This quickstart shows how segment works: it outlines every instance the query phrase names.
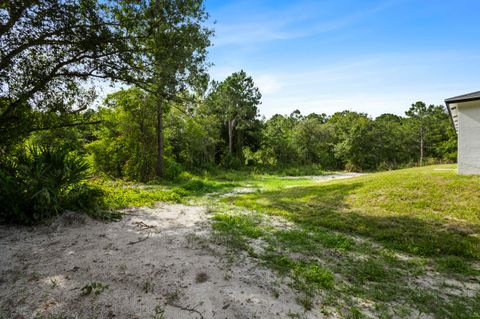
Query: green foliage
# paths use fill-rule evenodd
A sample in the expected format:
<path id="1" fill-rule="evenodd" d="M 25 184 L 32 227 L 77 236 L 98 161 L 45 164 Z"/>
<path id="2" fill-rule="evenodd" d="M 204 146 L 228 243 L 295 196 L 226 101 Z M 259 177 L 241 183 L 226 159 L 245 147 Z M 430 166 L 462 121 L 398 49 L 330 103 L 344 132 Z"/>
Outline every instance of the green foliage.
<path id="1" fill-rule="evenodd" d="M 96 140 L 86 146 L 93 156 L 93 165 L 96 171 L 104 173 L 112 177 L 127 177 L 134 180 L 146 181 L 156 177 L 154 168 L 156 152 L 155 127 L 155 114 L 150 97 L 143 91 L 137 88 L 132 88 L 109 95 L 105 101 L 106 108 L 100 109 L 99 116 L 102 120 L 102 125 L 94 133 Z"/>
<path id="2" fill-rule="evenodd" d="M 118 6 L 114 3 L 92 0 L 79 1 L 69 0 L 41 0 L 28 2 L 16 1 L 1 2 L 0 15 L 8 18 L 9 23 L 5 24 L 0 33 L 0 83 L 2 88 L 0 92 L 0 144 L 18 143 L 31 132 L 43 128 L 45 124 L 52 124 L 48 119 L 61 120 L 87 108 L 95 98 L 94 85 L 89 85 L 86 79 L 95 76 L 118 80 L 132 80 L 131 74 L 127 72 L 131 58 L 132 43 L 125 37 L 126 29 L 122 27 L 112 9 Z"/>
<path id="3" fill-rule="evenodd" d="M 214 225 L 214 229 L 218 231 L 232 235 L 245 236 L 249 238 L 259 238 L 262 234 L 262 230 L 258 226 L 260 220 L 251 216 L 247 215 L 216 214 L 213 218 L 216 222 Z"/>
<path id="4" fill-rule="evenodd" d="M 88 177 L 88 164 L 79 157 L 69 153 L 67 150 L 33 146 L 22 150 L 15 156 L 8 159 L 0 173 L 0 221 L 5 222 L 13 222 L 27 224 L 32 224 L 59 213 L 66 207 L 70 196 L 74 196 L 80 182 Z M 77 205 L 86 205 L 79 201 Z"/>
<path id="5" fill-rule="evenodd" d="M 463 258 L 456 256 L 445 256 L 447 257 L 440 258 L 436 260 L 437 264 L 437 268 L 441 271 L 450 273 L 455 274 L 461 274 L 474 276 L 476 275 L 480 275 L 480 270 L 475 268 L 467 261 Z"/>
<path id="6" fill-rule="evenodd" d="M 148 185 L 140 185 L 120 180 L 115 181 L 102 179 L 92 179 L 87 182 L 89 192 L 100 193 L 104 196 L 99 197 L 96 205 L 97 209 L 87 210 L 87 212 L 94 217 L 101 219 L 116 219 L 121 216 L 117 213 L 110 211 L 113 210 L 130 207 L 152 206 L 159 202 L 170 202 L 172 203 L 181 202 L 210 193 L 227 191 L 238 185 L 236 183 L 228 182 L 223 182 L 195 179 L 181 180 L 165 185 L 152 184 Z"/>
<path id="7" fill-rule="evenodd" d="M 302 116 L 298 110 L 288 116 L 276 115 L 265 122 L 260 143 L 261 147 L 255 151 L 248 147 L 244 148 L 245 160 L 247 164 L 268 167 L 294 166 L 315 164 L 325 169 L 342 169 L 358 171 L 367 170 L 389 170 L 406 166 L 412 166 L 419 162 L 418 119 L 414 117 L 405 118 L 390 114 L 384 114 L 374 119 L 369 118 L 366 114 L 349 111 L 338 112 L 329 117 L 313 113 L 307 116 Z M 422 112 L 423 134 L 423 163 L 429 163 L 426 158 L 431 158 L 435 163 L 456 160 L 456 136 L 448 115 L 442 106 L 430 106 Z"/>
<path id="8" fill-rule="evenodd" d="M 166 107 L 163 151 L 164 167 L 164 177 L 169 180 L 175 180 L 184 169 L 192 169 L 220 167 L 231 169 L 252 168 L 259 172 L 283 172 L 288 175 L 313 174 L 317 171 L 339 169 L 352 171 L 375 170 L 388 170 L 419 165 L 419 155 L 418 124 L 422 123 L 423 152 L 422 164 L 433 164 L 456 159 L 456 134 L 443 107 L 439 106 L 423 107 L 421 120 L 408 110 L 409 118 L 386 113 L 372 120 L 367 114 L 350 111 L 337 112 L 331 116 L 314 113 L 304 116 L 297 110 L 287 116 L 275 115 L 265 122 L 257 119 L 259 95 L 252 78 L 241 72 L 232 74 L 225 82 L 215 83 L 206 97 L 183 93 L 178 95 L 178 101 L 166 103 Z M 142 181 L 155 180 L 158 150 L 154 96 L 137 87 L 111 94 L 98 114 L 103 124 L 94 132 L 95 140 L 87 145 L 87 150 L 92 153 L 93 165 L 96 171 L 111 177 Z"/>
<path id="9" fill-rule="evenodd" d="M 322 268 L 315 264 L 305 264 L 301 263 L 296 265 L 294 271 L 297 276 L 301 276 L 305 283 L 312 284 L 322 288 L 329 288 L 333 287 L 334 281 L 334 277 L 331 271 Z"/>
<path id="10" fill-rule="evenodd" d="M 222 126 L 221 128 L 224 141 L 228 148 L 224 153 L 222 157 L 222 164 L 228 168 L 238 168 L 243 160 L 242 155 L 242 151 L 245 144 L 256 139 L 256 132 L 259 128 L 258 113 L 258 105 L 260 104 L 261 94 L 259 90 L 255 85 L 253 79 L 242 70 L 229 75 L 223 82 L 213 82 L 211 91 L 206 101 L 206 109 L 208 114 L 214 114 L 219 120 Z"/>
<path id="11" fill-rule="evenodd" d="M 87 296 L 92 294 L 97 295 L 101 294 L 103 291 L 109 288 L 109 285 L 98 282 L 92 282 L 88 284 L 81 288 L 81 292 L 83 296 Z"/>
<path id="12" fill-rule="evenodd" d="M 68 196 L 66 197 L 64 206 L 69 209 L 83 212 L 92 213 L 104 205 L 104 200 L 105 192 L 99 187 L 94 186 L 88 183 L 79 183 L 71 186 Z"/>

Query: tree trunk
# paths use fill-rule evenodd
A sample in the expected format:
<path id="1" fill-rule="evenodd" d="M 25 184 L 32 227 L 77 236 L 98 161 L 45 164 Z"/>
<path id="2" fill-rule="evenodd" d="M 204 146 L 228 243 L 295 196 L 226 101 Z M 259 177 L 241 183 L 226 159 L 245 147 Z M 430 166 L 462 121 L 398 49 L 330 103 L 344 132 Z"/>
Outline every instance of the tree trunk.
<path id="1" fill-rule="evenodd" d="M 164 147 L 163 124 L 163 101 L 161 97 L 157 97 L 157 128 L 156 126 L 157 134 L 157 152 L 156 173 L 157 177 L 162 178 L 164 175 Z"/>
<path id="2" fill-rule="evenodd" d="M 140 178 L 142 182 L 143 182 L 147 181 L 149 173 L 148 160 L 147 151 L 148 143 L 147 139 L 147 135 L 145 127 L 145 116 L 142 112 L 141 115 L 140 123 L 141 139 L 142 160 L 141 167 L 141 174 Z"/>
<path id="3" fill-rule="evenodd" d="M 424 150 L 424 131 L 423 127 L 420 127 L 420 166 L 423 166 Z"/>
<path id="4" fill-rule="evenodd" d="M 228 123 L 229 147 L 229 154 L 232 155 L 233 149 L 233 136 L 235 124 L 235 119 L 231 119 L 233 120 L 229 120 Z"/>

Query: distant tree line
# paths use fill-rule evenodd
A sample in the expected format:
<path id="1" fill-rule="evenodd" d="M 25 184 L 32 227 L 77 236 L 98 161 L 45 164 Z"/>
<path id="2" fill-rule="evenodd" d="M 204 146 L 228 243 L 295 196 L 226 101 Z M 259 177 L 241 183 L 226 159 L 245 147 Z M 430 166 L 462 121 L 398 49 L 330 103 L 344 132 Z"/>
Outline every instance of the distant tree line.
<path id="1" fill-rule="evenodd" d="M 221 82 L 214 82 L 204 96 L 183 96 L 183 100 L 189 103 L 169 103 L 165 118 L 165 152 L 167 177 L 173 178 L 184 169 L 210 168 L 217 166 L 228 168 L 254 167 L 274 170 L 285 167 L 314 165 L 324 170 L 343 169 L 356 171 L 389 169 L 440 162 L 451 162 L 456 160 L 456 134 L 444 106 L 427 105 L 422 102 L 415 102 L 405 113 L 405 117 L 387 113 L 373 119 L 364 113 L 349 111 L 337 112 L 330 116 L 313 113 L 304 116 L 297 110 L 288 115 L 277 114 L 266 120 L 259 117 L 258 109 L 261 95 L 253 80 L 243 71 L 234 73 Z M 103 122 L 91 133 L 96 138 L 85 147 L 92 155 L 95 169 L 114 177 L 124 177 L 144 181 L 155 178 L 154 164 L 155 160 L 154 111 L 151 99 L 147 93 L 137 88 L 131 88 L 110 95 L 96 115 Z"/>

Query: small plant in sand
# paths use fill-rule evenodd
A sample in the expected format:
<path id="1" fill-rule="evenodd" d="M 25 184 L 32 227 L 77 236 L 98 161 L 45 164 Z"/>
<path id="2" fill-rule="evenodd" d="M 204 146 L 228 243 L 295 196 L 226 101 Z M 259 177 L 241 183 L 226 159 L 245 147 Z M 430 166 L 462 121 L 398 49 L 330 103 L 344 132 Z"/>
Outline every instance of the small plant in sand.
<path id="1" fill-rule="evenodd" d="M 178 290 L 176 290 L 169 292 L 166 296 L 166 304 L 171 304 L 175 302 L 179 299 L 179 294 Z"/>
<path id="2" fill-rule="evenodd" d="M 87 296 L 92 294 L 97 295 L 101 294 L 103 291 L 109 288 L 109 285 L 97 282 L 93 282 L 84 286 L 81 290 L 83 296 Z"/>
<path id="3" fill-rule="evenodd" d="M 164 308 L 160 305 L 157 305 L 154 310 L 154 312 L 153 319 L 165 319 L 165 312 Z"/>
<path id="4" fill-rule="evenodd" d="M 155 286 L 153 282 L 152 283 L 152 278 L 147 278 L 143 283 L 142 288 L 145 293 L 153 292 L 154 290 L 154 286 Z"/>
<path id="5" fill-rule="evenodd" d="M 53 289 L 57 287 L 58 287 L 59 283 L 60 282 L 56 279 L 50 279 L 51 288 Z"/>

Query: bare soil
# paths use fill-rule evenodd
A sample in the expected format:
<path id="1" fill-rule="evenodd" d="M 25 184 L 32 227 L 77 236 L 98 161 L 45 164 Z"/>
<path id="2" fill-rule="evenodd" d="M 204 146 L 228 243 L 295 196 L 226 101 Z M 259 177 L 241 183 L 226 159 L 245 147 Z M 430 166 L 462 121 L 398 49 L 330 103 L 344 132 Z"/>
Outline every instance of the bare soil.
<path id="1" fill-rule="evenodd" d="M 229 260 L 228 253 L 222 245 L 213 241 L 206 207 L 160 204 L 153 208 L 137 208 L 125 210 L 126 215 L 121 221 L 106 223 L 93 220 L 83 215 L 70 212 L 60 216 L 52 224 L 32 228 L 13 226 L 0 226 L 0 318 L 270 318 L 283 318 L 301 313 L 302 318 L 318 318 L 320 314 L 304 313 L 303 307 L 297 304 L 295 292 L 268 270 L 245 255 L 240 261 Z M 88 285 L 98 287 L 86 295 Z"/>

